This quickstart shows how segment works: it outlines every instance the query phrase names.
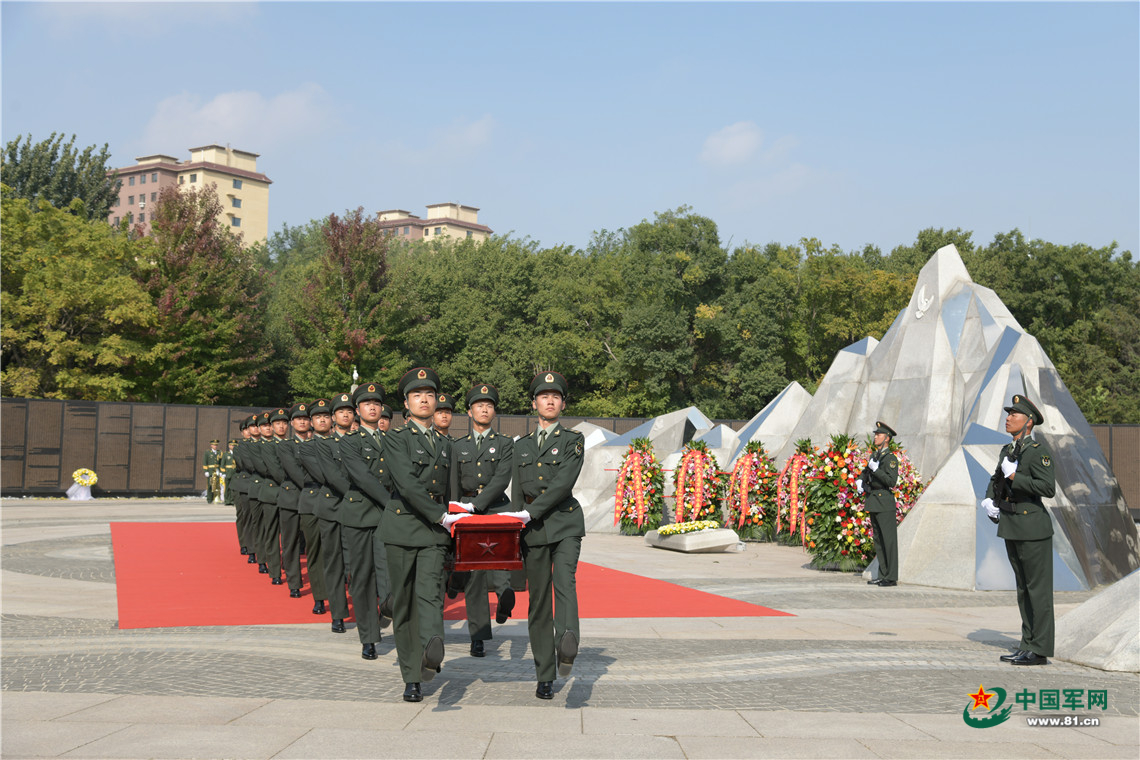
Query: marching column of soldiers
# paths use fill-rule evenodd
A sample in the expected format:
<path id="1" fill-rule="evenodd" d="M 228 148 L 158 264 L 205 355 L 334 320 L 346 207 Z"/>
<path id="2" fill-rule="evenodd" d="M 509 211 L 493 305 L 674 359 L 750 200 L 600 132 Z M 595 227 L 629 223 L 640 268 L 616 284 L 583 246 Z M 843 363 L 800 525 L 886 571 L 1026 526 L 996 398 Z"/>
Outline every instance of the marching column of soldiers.
<path id="1" fill-rule="evenodd" d="M 585 528 L 581 508 L 571 493 L 582 466 L 583 434 L 558 425 L 569 392 L 566 380 L 556 372 L 540 372 L 528 387 L 540 424 L 533 433 L 515 440 L 492 429 L 500 394 L 491 383 L 478 383 L 465 397 L 471 432 L 461 439 L 448 435 L 455 404 L 434 370 L 420 366 L 403 375 L 397 388 L 406 423 L 392 428 L 392 411 L 378 382 L 363 382 L 353 391 L 251 415 L 240 422 L 241 439 L 230 442 L 231 452 L 208 454 L 204 464 L 223 478 L 226 499 L 235 505 L 235 525 L 241 553 L 276 585 L 288 585 L 290 598 L 302 598 L 301 556 L 305 557 L 314 615 L 331 614 L 331 632 L 343 635 L 352 610 L 364 660 L 375 660 L 383 630 L 391 623 L 406 702 L 422 702 L 422 685 L 441 671 L 444 659 L 444 595 L 464 591 L 472 657 L 485 657 L 485 641 L 492 639 L 488 593 L 497 595 L 496 624 L 505 624 L 513 612 L 516 590 L 529 589 L 528 630 L 535 664 L 538 699 L 552 699 L 554 675 L 570 676 L 580 641 L 575 574 Z M 445 560 L 452 543 L 451 527 L 471 514 L 505 515 L 521 520 L 522 571 L 478 571 L 448 575 Z"/>

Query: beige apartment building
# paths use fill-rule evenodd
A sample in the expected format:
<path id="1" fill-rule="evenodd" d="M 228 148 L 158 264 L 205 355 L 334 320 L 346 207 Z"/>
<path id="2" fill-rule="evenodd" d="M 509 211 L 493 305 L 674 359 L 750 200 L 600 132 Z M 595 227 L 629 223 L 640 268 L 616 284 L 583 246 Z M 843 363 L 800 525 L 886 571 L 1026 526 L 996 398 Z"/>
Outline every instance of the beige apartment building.
<path id="1" fill-rule="evenodd" d="M 378 215 L 380 226 L 389 231 L 388 234 L 409 240 L 428 239 L 472 239 L 478 242 L 486 240 L 494 232 L 488 227 L 478 223 L 478 208 L 454 203 L 441 203 L 427 206 L 427 217 L 422 218 L 400 209 L 381 211 Z"/>
<path id="2" fill-rule="evenodd" d="M 190 187 L 201 189 L 213 183 L 222 204 L 225 223 L 236 233 L 240 233 L 244 244 L 264 243 L 268 236 L 269 177 L 257 171 L 257 154 L 216 145 L 208 145 L 190 149 L 190 160 L 180 162 L 177 158 L 163 154 L 136 157 L 137 165 L 114 170 L 121 182 L 119 194 L 108 216 L 108 222 L 117 226 L 124 218 L 131 224 L 140 224 L 145 234 L 149 234 L 154 205 L 162 189 L 168 186 Z"/>

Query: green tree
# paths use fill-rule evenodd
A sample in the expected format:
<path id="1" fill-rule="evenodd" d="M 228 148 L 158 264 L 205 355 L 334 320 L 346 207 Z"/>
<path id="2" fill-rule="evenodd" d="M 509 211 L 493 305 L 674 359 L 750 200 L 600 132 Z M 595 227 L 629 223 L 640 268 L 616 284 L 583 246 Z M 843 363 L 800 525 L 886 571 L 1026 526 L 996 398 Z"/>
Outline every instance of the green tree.
<path id="1" fill-rule="evenodd" d="M 85 220 L 78 199 L 70 209 L 56 209 L 43 199 L 34 203 L 11 195 L 4 186 L 0 264 L 3 368 L 0 375 L 4 396 L 93 400 L 137 400 L 144 397 L 145 385 L 140 385 L 140 372 L 152 358 L 147 332 L 156 324 L 156 308 L 136 279 L 148 265 L 137 244 L 101 220 Z"/>
<path id="2" fill-rule="evenodd" d="M 49 138 L 34 144 L 30 135 L 7 142 L 2 158 L 2 182 L 10 187 L 15 197 L 31 200 L 45 200 L 56 208 L 83 215 L 88 219 L 101 220 L 106 218 L 117 195 L 120 183 L 115 177 L 108 175 L 108 144 L 96 151 L 96 146 L 89 146 L 80 151 L 75 148 L 75 134 L 65 144 L 64 136 L 53 132 Z M 78 207 L 71 205 L 76 198 L 82 202 Z"/>
<path id="3" fill-rule="evenodd" d="M 169 187 L 161 191 L 152 219 L 154 266 L 143 281 L 159 312 L 155 336 L 159 352 L 151 378 L 151 398 L 159 402 L 206 404 L 225 403 L 250 404 L 252 388 L 256 388 L 268 363 L 271 345 L 265 338 L 266 273 L 258 262 L 263 255 L 256 247 L 246 248 L 222 221 L 224 211 L 212 184 L 200 190 Z"/>

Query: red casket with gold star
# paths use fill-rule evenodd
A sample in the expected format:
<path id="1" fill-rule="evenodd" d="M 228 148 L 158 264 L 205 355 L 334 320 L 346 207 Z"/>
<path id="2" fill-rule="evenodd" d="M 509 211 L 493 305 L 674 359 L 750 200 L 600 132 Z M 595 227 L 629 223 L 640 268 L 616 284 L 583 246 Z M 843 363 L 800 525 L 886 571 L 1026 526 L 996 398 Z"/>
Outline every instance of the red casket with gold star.
<path id="1" fill-rule="evenodd" d="M 519 570 L 523 568 L 521 555 L 520 536 L 524 524 L 516 518 L 496 515 L 472 515 L 452 525 L 452 534 L 454 538 L 454 573 L 478 570 Z"/>

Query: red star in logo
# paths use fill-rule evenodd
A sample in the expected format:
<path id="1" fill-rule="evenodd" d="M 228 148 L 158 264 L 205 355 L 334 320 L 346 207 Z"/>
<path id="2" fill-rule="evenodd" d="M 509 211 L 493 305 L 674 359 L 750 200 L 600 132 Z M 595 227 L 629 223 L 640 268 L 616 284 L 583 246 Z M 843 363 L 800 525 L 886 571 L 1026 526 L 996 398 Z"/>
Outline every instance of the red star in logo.
<path id="1" fill-rule="evenodd" d="M 483 549 L 484 555 L 493 555 L 495 547 L 497 547 L 499 542 L 481 542 L 476 544 Z"/>
<path id="2" fill-rule="evenodd" d="M 968 695 L 974 700 L 971 709 L 975 710 L 981 707 L 983 707 L 988 710 L 989 709 L 989 700 L 995 696 L 995 693 L 986 693 L 983 685 L 979 684 L 979 691 Z"/>

